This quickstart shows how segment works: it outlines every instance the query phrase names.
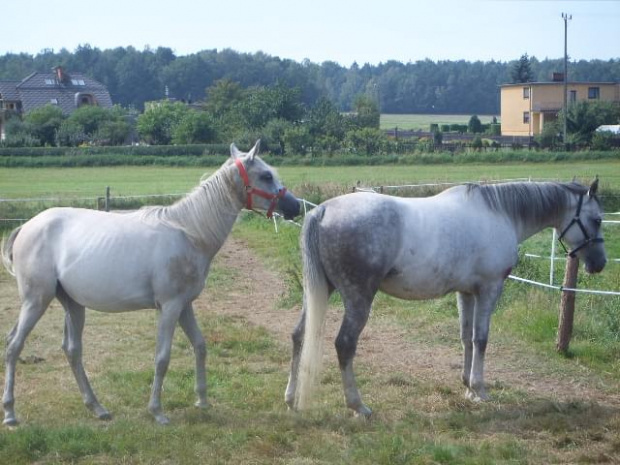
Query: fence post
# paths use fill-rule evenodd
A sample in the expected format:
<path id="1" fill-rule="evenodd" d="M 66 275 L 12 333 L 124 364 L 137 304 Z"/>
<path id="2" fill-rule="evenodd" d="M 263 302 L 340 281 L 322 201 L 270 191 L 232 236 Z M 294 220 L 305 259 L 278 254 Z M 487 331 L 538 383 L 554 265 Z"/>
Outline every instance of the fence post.
<path id="1" fill-rule="evenodd" d="M 108 185 L 106 188 L 105 202 L 104 205 L 104 210 L 107 212 L 111 211 L 110 210 L 110 188 Z"/>
<path id="2" fill-rule="evenodd" d="M 561 353 L 567 353 L 572 335 L 576 292 L 572 291 L 567 291 L 563 289 L 561 299 L 556 350 Z M 579 258 L 567 256 L 563 288 L 571 288 L 575 289 L 577 285 L 577 281 L 579 262 Z"/>

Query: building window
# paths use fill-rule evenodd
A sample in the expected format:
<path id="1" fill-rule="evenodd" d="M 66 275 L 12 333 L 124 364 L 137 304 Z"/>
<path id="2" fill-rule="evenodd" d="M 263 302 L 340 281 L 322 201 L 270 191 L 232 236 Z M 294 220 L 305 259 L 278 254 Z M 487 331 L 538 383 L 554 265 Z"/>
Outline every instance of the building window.
<path id="1" fill-rule="evenodd" d="M 572 103 L 576 102 L 577 98 L 577 91 L 575 90 L 571 90 L 569 96 L 569 102 Z"/>
<path id="2" fill-rule="evenodd" d="M 530 120 L 530 114 L 527 110 L 526 112 L 523 112 L 523 123 L 525 124 L 529 124 Z"/>
<path id="3" fill-rule="evenodd" d="M 53 105 L 58 105 L 58 99 L 56 98 L 52 98 L 51 100 L 50 98 L 50 103 Z"/>
<path id="4" fill-rule="evenodd" d="M 588 99 L 599 99 L 600 97 L 600 88 L 598 87 L 589 87 L 588 90 Z"/>
<path id="5" fill-rule="evenodd" d="M 530 97 L 530 87 L 523 87 L 523 99 L 529 99 Z"/>
<path id="6" fill-rule="evenodd" d="M 73 85 L 80 86 L 85 86 L 85 81 L 82 79 L 72 79 L 71 81 Z"/>
<path id="7" fill-rule="evenodd" d="M 48 85 L 54 85 L 56 84 L 56 80 L 54 79 L 45 79 L 45 84 Z"/>

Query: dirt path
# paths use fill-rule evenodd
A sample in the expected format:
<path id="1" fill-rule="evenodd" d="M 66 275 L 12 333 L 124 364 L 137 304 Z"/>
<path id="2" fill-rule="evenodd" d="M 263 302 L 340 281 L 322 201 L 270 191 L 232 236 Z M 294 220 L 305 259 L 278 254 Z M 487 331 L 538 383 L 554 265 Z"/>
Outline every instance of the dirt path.
<path id="1" fill-rule="evenodd" d="M 232 271 L 237 278 L 233 289 L 210 305 L 208 291 L 203 294 L 195 304 L 214 312 L 243 318 L 252 324 L 266 328 L 289 348 L 290 334 L 299 316 L 299 308 L 283 309 L 278 306 L 278 301 L 284 292 L 285 284 L 277 274 L 263 266 L 260 258 L 240 240 L 230 237 L 216 259 L 219 266 Z M 551 373 L 541 367 L 543 361 L 530 351 L 521 351 L 495 341 L 491 334 L 486 367 L 486 378 L 489 385 L 499 381 L 501 385 L 527 392 L 536 397 L 552 398 L 559 401 L 590 400 L 605 405 L 620 407 L 620 393 L 616 390 L 610 393 L 610 389 L 601 378 L 586 368 L 564 371 L 559 367 Z M 357 361 L 369 364 L 374 372 L 412 373 L 428 381 L 436 380 L 442 384 L 454 382 L 457 387 L 461 368 L 461 350 L 437 344 L 432 345 L 413 342 L 397 327 L 384 325 L 371 321 L 362 334 L 358 349 Z M 336 363 L 335 351 L 331 349 L 342 315 L 339 310 L 328 312 L 326 354 L 329 359 L 326 363 Z"/>

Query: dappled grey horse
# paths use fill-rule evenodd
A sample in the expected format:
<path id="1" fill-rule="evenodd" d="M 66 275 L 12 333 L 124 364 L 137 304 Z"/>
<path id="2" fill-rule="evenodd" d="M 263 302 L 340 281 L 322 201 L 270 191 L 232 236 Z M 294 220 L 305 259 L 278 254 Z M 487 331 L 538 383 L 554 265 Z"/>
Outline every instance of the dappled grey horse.
<path id="1" fill-rule="evenodd" d="M 542 229 L 552 227 L 560 231 L 560 239 L 572 247 L 570 254 L 584 260 L 587 273 L 599 272 L 605 267 L 606 259 L 600 228 L 603 213 L 596 195 L 598 180 L 588 188 L 577 183 L 528 182 L 491 185 L 465 185 L 454 187 L 430 198 L 399 198 L 370 193 L 356 193 L 333 198 L 320 205 L 306 216 L 301 237 L 304 295 L 301 318 L 293 333 L 293 354 L 285 401 L 292 408 L 303 409 L 308 405 L 320 367 L 324 323 L 329 294 L 338 290 L 344 304 L 344 318 L 335 343 L 342 377 L 346 405 L 360 415 L 367 416 L 372 412 L 362 401 L 354 378 L 353 361 L 359 337 L 367 321 L 375 294 L 379 291 L 407 300 L 432 299 L 456 291 L 460 320 L 460 335 L 464 351 L 462 380 L 466 387 L 466 396 L 473 400 L 486 400 L 483 370 L 491 314 L 502 291 L 505 280 L 517 262 L 519 244 Z"/>
<path id="2" fill-rule="evenodd" d="M 116 312 L 153 308 L 160 310 L 155 359 L 155 373 L 148 410 L 160 424 L 168 423 L 161 406 L 162 383 L 169 364 L 173 333 L 178 322 L 193 346 L 196 358 L 196 380 L 197 406 L 207 406 L 205 365 L 206 343 L 195 318 L 192 303 L 203 290 L 211 262 L 228 236 L 242 207 L 266 210 L 269 218 L 277 207 L 288 219 L 297 216 L 300 207 L 298 200 L 282 186 L 273 170 L 257 156 L 259 142 L 246 155 L 231 144 L 231 158 L 218 170 L 177 203 L 167 207 L 150 207 L 131 213 L 110 213 L 74 208 L 53 208 L 43 212 L 12 232 L 2 248 L 3 263 L 16 278 L 22 304 L 18 321 L 7 337 L 5 383 L 3 399 L 5 425 L 17 424 L 14 408 L 15 367 L 26 338 L 55 296 L 66 310 L 63 347 L 86 405 L 101 419 L 110 419 L 110 413 L 98 402 L 82 365 L 82 336 L 86 307 L 106 312 Z"/>

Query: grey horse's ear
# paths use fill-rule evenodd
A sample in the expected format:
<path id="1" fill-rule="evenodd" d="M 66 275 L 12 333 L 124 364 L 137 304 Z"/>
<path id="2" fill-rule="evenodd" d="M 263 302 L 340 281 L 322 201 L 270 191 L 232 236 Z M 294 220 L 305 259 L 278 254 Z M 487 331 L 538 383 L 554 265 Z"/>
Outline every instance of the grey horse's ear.
<path id="1" fill-rule="evenodd" d="M 258 155 L 260 148 L 260 139 L 258 139 L 255 144 L 253 148 L 248 152 L 248 157 L 251 162 L 257 154 Z"/>
<path id="2" fill-rule="evenodd" d="M 231 158 L 234 160 L 242 156 L 243 154 L 236 146 L 233 142 L 230 147 L 230 150 Z"/>
<path id="3" fill-rule="evenodd" d="M 598 187 L 599 181 L 598 175 L 597 174 L 595 179 L 590 186 L 588 193 L 589 197 L 592 197 L 596 195 Z"/>

